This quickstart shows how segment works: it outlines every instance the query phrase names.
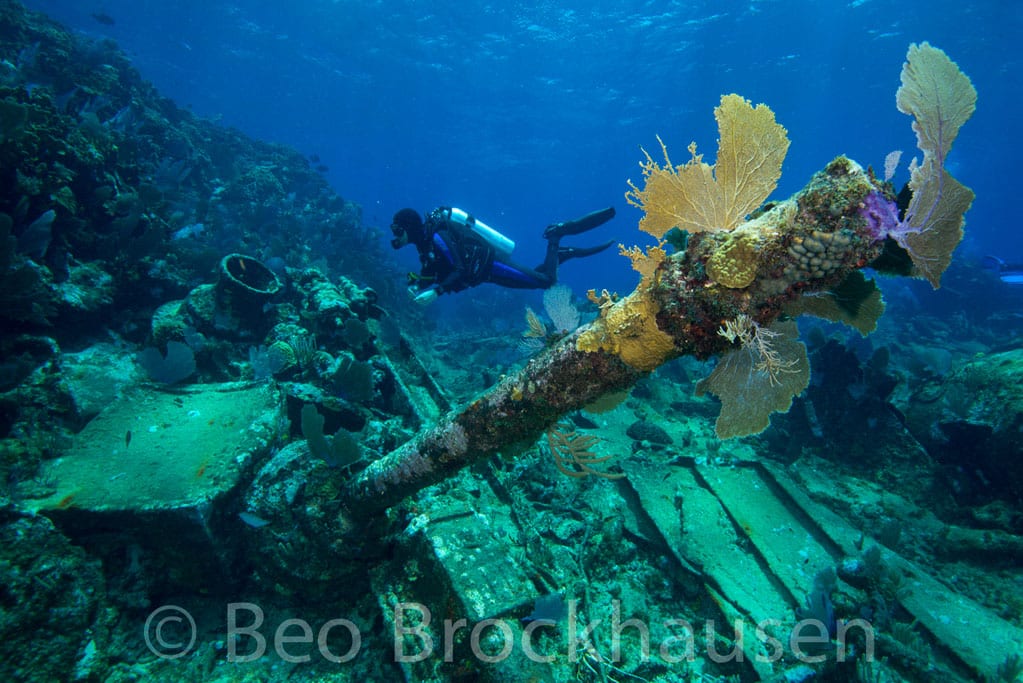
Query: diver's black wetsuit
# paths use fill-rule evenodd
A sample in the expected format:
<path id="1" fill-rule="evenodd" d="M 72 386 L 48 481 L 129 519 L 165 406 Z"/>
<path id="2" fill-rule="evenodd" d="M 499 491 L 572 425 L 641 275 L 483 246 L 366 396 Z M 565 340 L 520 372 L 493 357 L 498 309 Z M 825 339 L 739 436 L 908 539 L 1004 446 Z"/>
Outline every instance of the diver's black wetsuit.
<path id="1" fill-rule="evenodd" d="M 610 207 L 570 222 L 549 226 L 544 234 L 548 241 L 544 262 L 532 269 L 517 264 L 501 253 L 468 226 L 451 218 L 450 208 L 441 207 L 434 210 L 425 221 L 423 238 L 416 242 L 422 268 L 420 274 L 413 277 L 417 289 L 424 290 L 433 287 L 440 293 L 456 292 L 488 282 L 509 288 L 546 289 L 556 284 L 558 265 L 571 258 L 590 255 L 606 249 L 612 242 L 589 248 L 560 247 L 561 237 L 591 229 L 614 217 L 614 209 Z"/>

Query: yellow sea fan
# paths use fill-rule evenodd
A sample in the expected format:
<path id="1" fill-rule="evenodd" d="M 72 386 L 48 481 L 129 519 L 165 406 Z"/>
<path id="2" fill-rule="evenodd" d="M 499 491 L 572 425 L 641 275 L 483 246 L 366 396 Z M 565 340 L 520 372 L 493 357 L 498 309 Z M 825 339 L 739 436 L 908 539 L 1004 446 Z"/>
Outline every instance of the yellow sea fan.
<path id="1" fill-rule="evenodd" d="M 661 166 L 644 151 L 647 160 L 643 162 L 644 188 L 640 189 L 629 180 L 630 189 L 626 194 L 627 201 L 645 212 L 639 228 L 660 239 L 672 228 L 677 227 L 692 233 L 713 230 L 730 230 L 735 228 L 775 190 L 789 143 L 786 129 L 776 122 L 773 111 L 763 103 L 754 107 L 738 94 L 724 95 L 715 111 L 720 136 L 717 160 L 713 167 L 703 162 L 694 142 L 688 147 L 692 157 L 686 164 L 674 167 L 660 138 L 665 165 Z"/>
<path id="2" fill-rule="evenodd" d="M 629 258 L 632 264 L 633 269 L 641 274 L 641 281 L 637 289 L 645 288 L 654 282 L 654 278 L 657 268 L 667 258 L 667 253 L 663 247 L 663 241 L 656 246 L 650 247 L 644 252 L 638 245 L 628 249 L 623 244 L 619 244 L 619 253 Z"/>

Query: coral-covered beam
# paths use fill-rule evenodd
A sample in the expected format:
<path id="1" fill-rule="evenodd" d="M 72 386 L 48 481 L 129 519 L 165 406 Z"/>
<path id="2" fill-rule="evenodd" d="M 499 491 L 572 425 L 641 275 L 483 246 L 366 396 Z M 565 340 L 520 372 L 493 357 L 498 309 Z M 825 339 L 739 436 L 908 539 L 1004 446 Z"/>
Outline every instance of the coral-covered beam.
<path id="1" fill-rule="evenodd" d="M 614 354 L 578 351 L 575 342 L 581 330 L 570 335 L 529 362 L 518 372 L 507 377 L 466 406 L 441 419 L 434 427 L 424 430 L 410 441 L 381 459 L 372 463 L 355 477 L 341 500 L 354 515 L 386 508 L 425 486 L 438 482 L 465 466 L 500 451 L 532 446 L 541 433 L 566 413 L 597 401 L 609 393 L 627 391 L 644 373 L 629 366 Z"/>
<path id="2" fill-rule="evenodd" d="M 378 511 L 472 463 L 503 450 L 530 445 L 564 414 L 631 387 L 637 380 L 667 360 L 684 354 L 706 358 L 734 347 L 718 330 L 742 313 L 765 326 L 783 313 L 786 307 L 807 294 L 828 290 L 842 283 L 849 274 L 877 258 L 881 248 L 862 209 L 866 197 L 880 186 L 855 163 L 839 156 L 795 196 L 730 232 L 694 234 L 684 252 L 657 257 L 637 290 L 622 300 L 602 299 L 602 316 L 565 338 L 467 405 L 354 476 L 339 501 L 354 516 Z M 744 287 L 727 286 L 710 277 L 709 272 L 740 272 Z M 716 267 L 707 268 L 710 260 L 717 259 Z"/>

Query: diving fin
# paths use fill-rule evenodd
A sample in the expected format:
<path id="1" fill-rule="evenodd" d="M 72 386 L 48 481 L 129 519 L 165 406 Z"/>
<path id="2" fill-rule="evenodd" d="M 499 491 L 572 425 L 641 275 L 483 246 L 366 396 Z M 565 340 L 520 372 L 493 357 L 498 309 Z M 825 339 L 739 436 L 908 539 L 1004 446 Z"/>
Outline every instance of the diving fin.
<path id="1" fill-rule="evenodd" d="M 616 215 L 614 207 L 607 208 L 592 212 L 575 220 L 549 225 L 544 232 L 544 237 L 548 239 L 577 234 L 588 231 L 597 227 L 608 221 Z"/>
<path id="2" fill-rule="evenodd" d="M 601 252 L 607 249 L 614 244 L 614 239 L 603 244 L 592 247 L 559 247 L 558 252 L 559 264 L 574 258 L 587 257 Z"/>

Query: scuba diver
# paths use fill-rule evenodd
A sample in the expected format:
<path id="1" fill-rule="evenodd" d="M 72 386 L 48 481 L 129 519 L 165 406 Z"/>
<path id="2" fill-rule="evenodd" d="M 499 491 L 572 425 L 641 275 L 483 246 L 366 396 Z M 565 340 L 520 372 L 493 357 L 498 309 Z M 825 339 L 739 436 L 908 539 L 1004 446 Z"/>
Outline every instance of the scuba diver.
<path id="1" fill-rule="evenodd" d="M 399 249 L 409 244 L 416 246 L 422 268 L 420 274 L 409 274 L 409 291 L 417 303 L 428 304 L 442 294 L 456 292 L 488 282 L 509 288 L 548 289 L 556 283 L 558 266 L 569 259 L 593 255 L 610 247 L 614 241 L 586 248 L 560 246 L 561 238 L 596 228 L 614 217 L 616 211 L 611 207 L 593 212 L 575 220 L 549 225 L 543 234 L 548 243 L 544 262 L 532 269 L 520 266 L 509 259 L 515 243 L 459 208 L 439 207 L 429 214 L 425 222 L 416 210 L 410 208 L 400 209 L 392 219 L 392 248 Z"/>

